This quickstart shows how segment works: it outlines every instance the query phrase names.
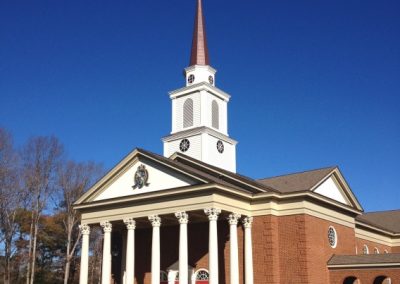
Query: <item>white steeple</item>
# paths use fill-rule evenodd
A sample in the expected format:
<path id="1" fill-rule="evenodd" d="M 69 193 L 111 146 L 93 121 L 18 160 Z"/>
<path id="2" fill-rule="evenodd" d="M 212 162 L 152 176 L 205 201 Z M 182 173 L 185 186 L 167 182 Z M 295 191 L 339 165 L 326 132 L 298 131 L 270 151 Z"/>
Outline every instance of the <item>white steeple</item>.
<path id="1" fill-rule="evenodd" d="M 201 0 L 197 0 L 197 5 L 190 61 L 190 66 L 184 69 L 184 73 L 186 81 L 186 86 L 182 88 L 169 93 L 172 103 L 172 129 L 171 134 L 163 138 L 164 148 L 164 156 L 168 157 L 176 152 L 180 152 L 184 154 L 209 164 L 234 172 L 236 171 L 236 146 L 237 142 L 229 137 L 228 132 L 227 107 L 230 96 L 215 86 L 215 78 L 216 70 L 210 66 L 205 29 L 205 24 Z"/>

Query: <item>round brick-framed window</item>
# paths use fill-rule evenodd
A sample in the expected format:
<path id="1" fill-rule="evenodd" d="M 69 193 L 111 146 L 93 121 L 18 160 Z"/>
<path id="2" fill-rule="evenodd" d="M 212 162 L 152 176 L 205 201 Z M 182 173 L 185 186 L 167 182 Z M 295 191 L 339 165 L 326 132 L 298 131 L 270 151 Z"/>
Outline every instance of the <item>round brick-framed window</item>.
<path id="1" fill-rule="evenodd" d="M 336 248 L 338 240 L 337 233 L 334 227 L 332 226 L 331 225 L 328 229 L 328 240 L 329 244 L 332 248 Z"/>

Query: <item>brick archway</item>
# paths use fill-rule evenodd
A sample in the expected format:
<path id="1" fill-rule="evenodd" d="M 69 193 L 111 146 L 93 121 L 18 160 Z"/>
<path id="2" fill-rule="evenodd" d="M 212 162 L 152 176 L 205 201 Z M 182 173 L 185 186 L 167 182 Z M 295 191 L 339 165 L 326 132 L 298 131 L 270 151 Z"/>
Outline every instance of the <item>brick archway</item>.
<path id="1" fill-rule="evenodd" d="M 347 277 L 343 280 L 343 284 L 361 284 L 360 280 L 358 279 L 356 278 L 358 277 L 353 276 L 349 276 Z"/>
<path id="2" fill-rule="evenodd" d="M 374 280 L 373 284 L 391 284 L 391 278 L 383 275 L 379 276 L 377 276 Z"/>

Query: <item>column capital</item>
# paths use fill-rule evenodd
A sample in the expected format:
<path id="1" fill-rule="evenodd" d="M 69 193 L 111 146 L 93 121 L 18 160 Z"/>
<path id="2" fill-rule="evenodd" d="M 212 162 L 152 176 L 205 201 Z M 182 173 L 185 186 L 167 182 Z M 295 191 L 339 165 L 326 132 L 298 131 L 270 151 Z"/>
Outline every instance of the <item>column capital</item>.
<path id="1" fill-rule="evenodd" d="M 90 227 L 89 225 L 84 223 L 84 224 L 79 225 L 79 229 L 82 235 L 89 235 L 90 233 Z"/>
<path id="2" fill-rule="evenodd" d="M 128 230 L 134 230 L 136 227 L 136 221 L 132 218 L 124 218 L 124 223 L 125 223 Z"/>
<path id="3" fill-rule="evenodd" d="M 237 213 L 233 213 L 229 214 L 228 218 L 227 218 L 230 225 L 237 225 L 239 220 L 241 217 L 241 215 Z"/>
<path id="4" fill-rule="evenodd" d="M 204 210 L 205 214 L 207 215 L 210 221 L 217 221 L 218 219 L 219 214 L 221 213 L 221 209 L 217 208 L 207 208 L 205 209 Z"/>
<path id="5" fill-rule="evenodd" d="M 187 224 L 189 220 L 189 218 L 188 214 L 184 211 L 179 211 L 181 212 L 176 212 L 175 214 L 176 218 L 178 218 L 179 223 L 182 224 Z"/>
<path id="6" fill-rule="evenodd" d="M 157 215 L 151 215 L 149 216 L 148 217 L 148 218 L 151 223 L 153 227 L 160 227 L 161 225 L 161 218 Z"/>
<path id="7" fill-rule="evenodd" d="M 103 229 L 104 233 L 110 233 L 112 230 L 112 224 L 108 221 L 102 221 L 101 220 L 100 225 Z"/>
<path id="8" fill-rule="evenodd" d="M 244 228 L 251 228 L 253 221 L 253 217 L 246 216 L 248 217 L 244 217 L 242 220 L 242 221 Z"/>

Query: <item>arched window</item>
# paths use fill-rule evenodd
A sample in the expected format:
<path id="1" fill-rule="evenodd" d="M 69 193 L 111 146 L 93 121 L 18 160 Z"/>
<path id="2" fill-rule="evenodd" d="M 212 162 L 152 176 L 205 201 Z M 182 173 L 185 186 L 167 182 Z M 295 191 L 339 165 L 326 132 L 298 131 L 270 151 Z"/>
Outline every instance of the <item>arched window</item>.
<path id="1" fill-rule="evenodd" d="M 378 248 L 376 246 L 374 249 L 374 254 L 379 254 L 380 253 Z"/>
<path id="2" fill-rule="evenodd" d="M 219 109 L 218 104 L 214 99 L 212 102 L 212 127 L 219 129 Z"/>
<path id="3" fill-rule="evenodd" d="M 385 249 L 384 252 L 386 255 L 388 252 L 388 250 Z"/>
<path id="4" fill-rule="evenodd" d="M 196 281 L 208 281 L 209 279 L 209 274 L 207 270 L 203 269 L 199 269 L 196 273 Z"/>
<path id="5" fill-rule="evenodd" d="M 363 254 L 369 254 L 369 249 L 367 245 L 365 244 L 364 243 L 363 250 Z"/>
<path id="6" fill-rule="evenodd" d="M 183 106 L 183 126 L 184 128 L 193 126 L 193 100 L 189 98 L 190 99 L 186 99 Z"/>

